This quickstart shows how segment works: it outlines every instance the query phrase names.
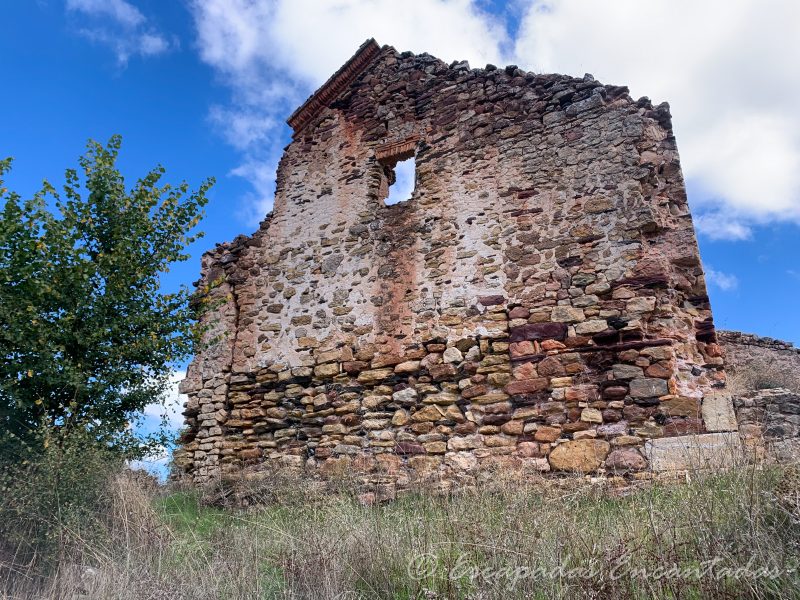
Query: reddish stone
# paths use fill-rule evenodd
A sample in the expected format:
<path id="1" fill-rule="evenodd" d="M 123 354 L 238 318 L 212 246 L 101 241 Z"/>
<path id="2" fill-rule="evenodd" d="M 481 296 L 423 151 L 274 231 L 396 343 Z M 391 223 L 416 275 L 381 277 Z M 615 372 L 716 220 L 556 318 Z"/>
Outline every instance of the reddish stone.
<path id="1" fill-rule="evenodd" d="M 549 382 L 547 378 L 537 378 L 533 379 L 515 381 L 505 386 L 505 391 L 510 395 L 532 393 L 545 390 L 548 388 Z"/>
<path id="2" fill-rule="evenodd" d="M 537 354 L 537 351 L 532 341 L 521 341 L 519 342 L 511 343 L 509 346 L 509 351 L 512 358 L 516 358 L 526 356 Z"/>
<path id="3" fill-rule="evenodd" d="M 509 319 L 526 319 L 530 316 L 530 312 L 527 308 L 523 307 L 515 307 L 509 311 Z"/>
<path id="4" fill-rule="evenodd" d="M 326 459 L 332 455 L 332 449 L 328 447 L 317 447 L 314 453 L 314 457 L 321 459 Z"/>
<path id="5" fill-rule="evenodd" d="M 629 405 L 624 407 L 623 411 L 623 415 L 625 419 L 631 422 L 641 422 L 647 419 L 651 411 L 636 405 Z"/>
<path id="6" fill-rule="evenodd" d="M 698 418 L 691 417 L 687 418 L 674 417 L 667 419 L 664 429 L 664 436 L 674 436 L 704 433 L 704 426 L 702 420 Z"/>
<path id="7" fill-rule="evenodd" d="M 524 441 L 517 444 L 517 452 L 520 456 L 528 458 L 537 458 L 542 456 L 540 446 L 537 442 Z"/>
<path id="8" fill-rule="evenodd" d="M 488 306 L 499 305 L 504 304 L 506 301 L 505 297 L 501 295 L 491 295 L 487 296 L 478 296 L 478 302 L 484 306 Z"/>
<path id="9" fill-rule="evenodd" d="M 592 339 L 584 336 L 577 336 L 573 337 L 567 338 L 563 340 L 565 345 L 570 348 L 580 348 L 588 346 L 591 340 Z"/>
<path id="10" fill-rule="evenodd" d="M 488 393 L 489 389 L 486 385 L 474 385 L 469 387 L 468 387 L 461 391 L 461 395 L 464 399 L 468 399 Z"/>
<path id="11" fill-rule="evenodd" d="M 512 328 L 511 331 L 510 342 L 516 342 L 526 340 L 542 340 L 549 339 L 564 340 L 567 332 L 567 327 L 566 323 L 548 322 L 546 323 L 531 323 Z"/>
<path id="12" fill-rule="evenodd" d="M 582 431 L 586 430 L 590 428 L 590 424 L 586 422 L 582 421 L 573 421 L 575 422 L 564 423 L 562 426 L 562 430 L 566 433 L 574 433 L 578 431 Z"/>
<path id="13" fill-rule="evenodd" d="M 619 473 L 634 471 L 641 471 L 647 467 L 647 461 L 638 450 L 631 448 L 620 448 L 612 451 L 607 457 L 605 461 L 605 466 L 608 471 Z"/>
<path id="14" fill-rule="evenodd" d="M 606 409 L 602 411 L 603 421 L 606 422 L 616 422 L 622 419 L 622 411 L 615 409 Z"/>
<path id="15" fill-rule="evenodd" d="M 597 398 L 597 388 L 593 385 L 580 385 L 567 388 L 565 392 L 565 399 L 569 402 L 594 402 Z"/>
<path id="16" fill-rule="evenodd" d="M 512 419 L 512 415 L 508 414 L 488 414 L 483 417 L 482 422 L 483 425 L 492 425 L 499 426 L 504 424 Z"/>
<path id="17" fill-rule="evenodd" d="M 449 363 L 443 363 L 436 365 L 431 365 L 428 369 L 430 374 L 434 381 L 442 381 L 450 379 L 456 375 L 457 371 L 453 365 Z"/>
<path id="18" fill-rule="evenodd" d="M 561 428 L 554 427 L 542 426 L 537 429 L 534 435 L 534 439 L 538 442 L 548 442 L 548 443 L 556 441 L 561 435 Z"/>
<path id="19" fill-rule="evenodd" d="M 342 368 L 346 373 L 351 374 L 356 374 L 360 372 L 369 368 L 369 363 L 362 361 L 347 361 L 342 363 Z"/>
<path id="20" fill-rule="evenodd" d="M 392 366 L 396 365 L 407 360 L 406 357 L 398 354 L 386 353 L 388 354 L 381 354 L 374 357 L 370 364 L 371 368 L 375 369 L 383 367 Z"/>
<path id="21" fill-rule="evenodd" d="M 567 375 L 564 367 L 558 358 L 550 356 L 546 358 L 539 363 L 537 367 L 538 374 L 543 377 L 561 377 Z"/>
<path id="22" fill-rule="evenodd" d="M 397 442 L 395 446 L 395 453 L 401 455 L 417 455 L 426 454 L 426 451 L 422 445 L 410 442 Z"/>
<path id="23" fill-rule="evenodd" d="M 566 348 L 566 345 L 564 343 L 554 340 L 549 339 L 541 342 L 541 348 L 546 351 L 562 349 Z"/>
<path id="24" fill-rule="evenodd" d="M 649 377 L 667 379 L 672 375 L 672 371 L 661 364 L 657 363 L 650 366 L 646 369 L 645 374 Z"/>
<path id="25" fill-rule="evenodd" d="M 454 428 L 455 433 L 462 435 L 470 434 L 476 432 L 477 426 L 474 422 L 468 421 L 464 421 L 466 422 L 457 424 Z"/>
<path id="26" fill-rule="evenodd" d="M 602 397 L 608 400 L 617 400 L 622 399 L 626 396 L 628 391 L 627 387 L 619 386 L 610 386 L 603 389 L 602 393 Z"/>
<path id="27" fill-rule="evenodd" d="M 535 378 L 539 376 L 539 374 L 536 363 L 532 362 L 527 362 L 520 365 L 513 369 L 513 374 L 515 379 L 530 379 Z M 546 375 L 543 372 L 542 375 Z"/>
<path id="28" fill-rule="evenodd" d="M 347 414 L 341 417 L 341 423 L 344 425 L 349 427 L 357 425 L 359 423 L 360 417 L 355 414 Z"/>
<path id="29" fill-rule="evenodd" d="M 252 460 L 257 459 L 261 457 L 261 450 L 258 448 L 247 448 L 249 449 L 244 449 L 240 451 L 239 455 L 241 459 L 246 460 Z"/>

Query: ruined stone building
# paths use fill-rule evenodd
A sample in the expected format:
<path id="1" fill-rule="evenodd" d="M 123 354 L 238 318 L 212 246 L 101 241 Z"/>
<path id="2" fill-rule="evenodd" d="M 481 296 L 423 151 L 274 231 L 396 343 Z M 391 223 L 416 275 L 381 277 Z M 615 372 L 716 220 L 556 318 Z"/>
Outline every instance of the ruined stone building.
<path id="1" fill-rule="evenodd" d="M 474 69 L 464 62 L 448 65 L 430 55 L 403 53 L 370 40 L 288 119 L 295 133 L 279 164 L 274 209 L 255 233 L 218 246 L 204 256 L 197 300 L 206 307 L 207 345 L 191 365 L 181 390 L 187 394 L 186 429 L 176 464 L 197 483 L 245 471 L 285 469 L 323 478 L 346 474 L 390 497 L 397 488 L 428 482 L 447 486 L 497 471 L 647 472 L 672 459 L 665 452 L 693 436 L 704 447 L 716 447 L 737 427 L 729 396 L 667 105 L 629 97 L 627 88 L 603 84 L 592 78 L 528 73 L 515 67 Z M 415 186 L 407 201 L 386 205 L 397 162 L 415 160 Z"/>

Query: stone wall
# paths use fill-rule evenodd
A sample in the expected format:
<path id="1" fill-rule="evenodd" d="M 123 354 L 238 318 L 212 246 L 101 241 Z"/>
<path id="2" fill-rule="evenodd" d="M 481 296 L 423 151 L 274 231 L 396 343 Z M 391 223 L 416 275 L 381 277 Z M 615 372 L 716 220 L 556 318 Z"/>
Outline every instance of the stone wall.
<path id="1" fill-rule="evenodd" d="M 743 439 L 763 448 L 773 457 L 782 461 L 797 460 L 800 456 L 800 395 L 785 389 L 777 388 L 750 391 L 734 397 L 735 408 Z"/>
<path id="2" fill-rule="evenodd" d="M 193 360 L 181 390 L 188 394 L 186 429 L 175 463 L 194 482 L 277 467 L 325 476 L 346 473 L 390 496 L 396 488 L 417 484 L 467 482 L 496 468 L 520 471 L 640 472 L 648 469 L 644 442 L 653 438 L 736 429 L 711 314 L 667 105 L 632 99 L 624 87 L 604 85 L 592 78 L 528 73 L 515 67 L 474 69 L 464 62 L 448 65 L 431 56 L 398 52 L 370 41 L 289 119 L 296 132 L 279 165 L 274 210 L 253 235 L 220 245 L 203 257 L 197 303 L 206 307 L 207 347 Z M 408 202 L 385 206 L 397 161 L 412 156 L 416 159 L 416 185 Z"/>
<path id="3" fill-rule="evenodd" d="M 731 380 L 732 388 L 741 393 L 756 389 L 783 387 L 800 394 L 800 350 L 791 343 L 766 337 L 731 331 L 719 331 L 718 335 L 725 353 L 726 367 Z"/>

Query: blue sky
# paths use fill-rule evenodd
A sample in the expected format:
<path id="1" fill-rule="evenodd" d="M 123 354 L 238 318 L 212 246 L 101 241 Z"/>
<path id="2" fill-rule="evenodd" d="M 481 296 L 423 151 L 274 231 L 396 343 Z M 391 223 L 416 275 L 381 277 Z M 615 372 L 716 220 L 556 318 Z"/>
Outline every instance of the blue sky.
<path id="1" fill-rule="evenodd" d="M 517 64 L 529 70 L 593 75 L 605 83 L 629 84 L 632 95 L 670 101 L 717 326 L 781 338 L 800 344 L 800 320 L 795 316 L 800 287 L 800 120 L 795 102 L 800 95 L 800 73 L 793 61 L 800 55 L 800 10 L 791 1 L 653 0 L 417 0 L 411 4 L 388 0 L 5 0 L 0 9 L 0 156 L 16 157 L 8 186 L 26 195 L 34 192 L 43 177 L 60 183 L 65 166 L 74 166 L 89 137 L 105 141 L 115 132 L 124 136 L 120 168 L 132 181 L 159 162 L 166 167 L 169 181 L 187 180 L 194 188 L 209 175 L 217 179 L 202 227 L 207 236 L 192 248 L 192 260 L 176 267 L 163 283 L 168 288 L 189 284 L 199 276 L 199 254 L 215 244 L 252 231 L 271 206 L 275 166 L 291 135 L 285 118 L 370 35 L 401 50 L 427 51 L 447 61 L 468 59 L 473 66 Z"/>

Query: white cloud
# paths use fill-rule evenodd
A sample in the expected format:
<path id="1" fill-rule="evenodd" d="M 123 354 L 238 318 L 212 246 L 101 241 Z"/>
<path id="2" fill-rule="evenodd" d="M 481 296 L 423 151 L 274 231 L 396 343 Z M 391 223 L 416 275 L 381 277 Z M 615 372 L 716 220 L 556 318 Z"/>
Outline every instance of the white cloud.
<path id="1" fill-rule="evenodd" d="M 415 186 L 415 162 L 412 158 L 404 161 L 398 162 L 394 169 L 396 178 L 395 182 L 389 189 L 389 195 L 384 202 L 388 205 L 394 204 L 410 199 Z"/>
<path id="2" fill-rule="evenodd" d="M 270 152 L 256 153 L 246 153 L 245 162 L 230 172 L 231 175 L 242 177 L 249 181 L 254 190 L 245 196 L 243 204 L 237 215 L 250 225 L 254 225 L 258 223 L 272 210 L 275 186 L 275 177 L 280 153 L 279 149 Z"/>
<path id="3" fill-rule="evenodd" d="M 217 126 L 228 143 L 240 150 L 245 150 L 257 143 L 262 143 L 269 139 L 269 134 L 281 123 L 272 115 L 252 109 L 241 109 L 237 110 L 216 105 L 211 107 L 209 114 L 210 121 Z"/>
<path id="4" fill-rule="evenodd" d="M 150 404 L 144 408 L 143 413 L 145 419 L 149 419 L 154 425 L 158 424 L 164 416 L 166 416 L 168 425 L 174 433 L 183 427 L 184 421 L 182 414 L 183 410 L 183 406 L 187 399 L 187 396 L 178 392 L 178 384 L 184 379 L 186 375 L 185 371 L 176 371 L 170 376 L 169 380 L 170 386 L 165 396 L 164 401 Z"/>
<path id="5" fill-rule="evenodd" d="M 144 23 L 146 19 L 142 13 L 134 6 L 123 0 L 67 0 L 66 5 L 69 10 L 80 11 L 90 15 L 108 17 L 117 22 L 126 26 L 135 27 Z"/>
<path id="6" fill-rule="evenodd" d="M 194 0 L 192 6 L 198 37 L 198 49 L 203 60 L 217 70 L 231 88 L 233 108 L 212 107 L 210 116 L 225 138 L 243 153 L 243 164 L 231 173 L 246 178 L 253 184 L 254 192 L 244 199 L 246 205 L 242 213 L 250 222 L 260 220 L 272 207 L 275 171 L 282 149 L 280 145 L 286 132 L 285 119 L 318 86 L 346 61 L 366 38 L 375 37 L 379 43 L 392 45 L 399 49 L 431 53 L 446 61 L 467 59 L 477 66 L 501 61 L 500 47 L 508 41 L 503 29 L 492 21 L 473 0 L 417 0 L 412 6 L 392 0 L 286 0 L 268 1 L 246 0 Z"/>
<path id="7" fill-rule="evenodd" d="M 506 9 L 506 15 L 488 15 L 479 0 L 417 0 L 413 4 L 387 0 L 191 0 L 201 58 L 221 75 L 232 91 L 232 108 L 214 109 L 211 116 L 232 143 L 243 152 L 243 166 L 236 171 L 256 184 L 250 207 L 269 209 L 275 173 L 265 176 L 264 169 L 276 165 L 286 131 L 283 120 L 369 37 L 402 50 L 431 53 L 446 61 L 467 59 L 474 65 L 515 63 L 538 72 L 591 73 L 605 83 L 628 85 L 633 96 L 647 95 L 657 102 L 670 101 L 685 175 L 693 190 L 691 199 L 700 231 L 717 239 L 747 239 L 753 226 L 778 221 L 800 221 L 800 113 L 794 108 L 800 93 L 800 73 L 793 62 L 800 53 L 800 4 L 776 0 L 515 0 Z M 511 40 L 502 24 L 505 16 L 518 17 L 519 29 Z"/>
<path id="8" fill-rule="evenodd" d="M 715 270 L 710 265 L 706 265 L 704 269 L 707 282 L 723 291 L 730 291 L 735 290 L 738 286 L 738 280 L 736 276 Z"/>
<path id="9" fill-rule="evenodd" d="M 66 0 L 66 7 L 68 11 L 80 16 L 87 21 L 77 28 L 78 33 L 94 42 L 107 46 L 115 53 L 118 63 L 124 66 L 132 56 L 148 57 L 162 54 L 177 45 L 176 41 L 171 41 L 152 26 L 142 12 L 135 6 L 125 0 Z"/>
<path id="10" fill-rule="evenodd" d="M 171 451 L 163 446 L 155 453 L 140 460 L 133 460 L 128 462 L 128 467 L 133 470 L 143 470 L 157 477 L 163 481 L 168 474 L 168 467 L 172 457 Z"/>
<path id="11" fill-rule="evenodd" d="M 743 0 L 550 0 L 533 3 L 523 19 L 515 50 L 518 62 L 538 70 L 581 74 L 588 71 L 605 83 L 629 85 L 633 96 L 647 95 L 657 102 L 669 101 L 685 175 L 701 193 L 692 197 L 696 213 L 726 214 L 724 227 L 709 230 L 715 238 L 745 239 L 750 225 L 780 220 L 800 221 L 800 116 L 795 107 L 800 88 L 800 78 L 795 63 L 800 51 L 800 6 L 795 2 Z"/>
<path id="12" fill-rule="evenodd" d="M 752 229 L 735 216 L 712 210 L 698 214 L 694 219 L 694 224 L 697 231 L 713 240 L 729 240 L 740 241 L 752 238 Z"/>

